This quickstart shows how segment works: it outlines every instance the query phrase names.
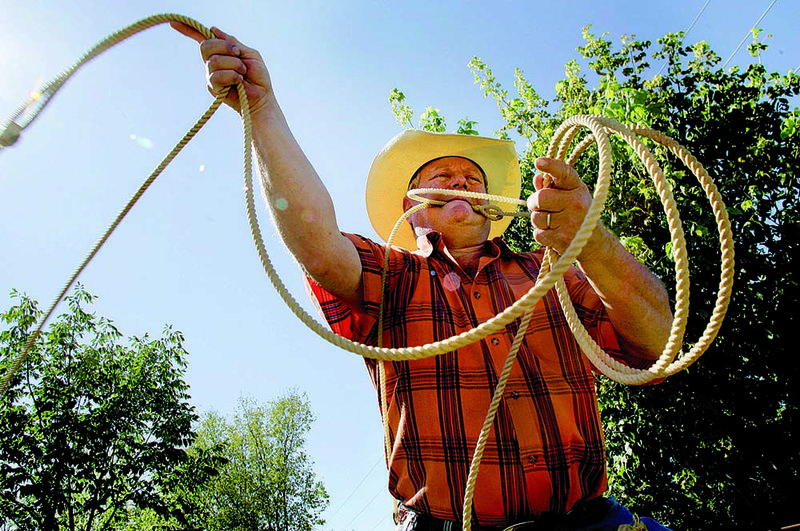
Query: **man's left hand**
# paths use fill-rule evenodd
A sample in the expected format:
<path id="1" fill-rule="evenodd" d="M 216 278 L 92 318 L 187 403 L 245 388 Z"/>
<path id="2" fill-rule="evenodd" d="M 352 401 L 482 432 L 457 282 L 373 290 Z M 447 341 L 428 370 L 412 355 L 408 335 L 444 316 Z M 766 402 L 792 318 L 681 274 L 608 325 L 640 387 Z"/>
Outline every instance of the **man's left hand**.
<path id="1" fill-rule="evenodd" d="M 527 200 L 527 205 L 531 213 L 531 220 L 534 227 L 534 238 L 542 245 L 552 248 L 560 254 L 564 253 L 580 227 L 592 200 L 591 193 L 574 168 L 562 161 L 550 158 L 541 157 L 535 160 L 535 167 L 540 171 L 534 177 L 533 183 L 536 190 Z M 584 247 L 580 257 L 585 257 L 601 244 L 602 231 L 596 230 Z M 545 186 L 545 173 L 551 177 L 549 186 Z"/>

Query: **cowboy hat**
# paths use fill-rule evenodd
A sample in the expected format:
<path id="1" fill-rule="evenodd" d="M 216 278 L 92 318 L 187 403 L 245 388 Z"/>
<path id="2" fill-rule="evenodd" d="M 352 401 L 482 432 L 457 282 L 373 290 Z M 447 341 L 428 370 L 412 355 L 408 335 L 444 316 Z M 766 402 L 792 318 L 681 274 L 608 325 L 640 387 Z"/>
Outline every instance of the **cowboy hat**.
<path id="1" fill-rule="evenodd" d="M 374 229 L 385 242 L 403 211 L 403 201 L 410 181 L 418 169 L 428 162 L 438 158 L 450 156 L 466 158 L 477 164 L 485 173 L 488 193 L 513 198 L 519 198 L 521 182 L 519 165 L 513 142 L 470 135 L 434 133 L 417 130 L 405 130 L 388 142 L 376 156 L 369 171 L 366 189 L 366 201 L 368 214 Z M 415 235 L 409 224 L 405 224 L 394 237 L 393 245 L 412 250 L 417 248 Z M 499 221 L 492 222 L 489 239 L 501 235 L 509 225 L 511 218 L 506 216 Z M 509 205 L 503 205 L 505 211 Z"/>

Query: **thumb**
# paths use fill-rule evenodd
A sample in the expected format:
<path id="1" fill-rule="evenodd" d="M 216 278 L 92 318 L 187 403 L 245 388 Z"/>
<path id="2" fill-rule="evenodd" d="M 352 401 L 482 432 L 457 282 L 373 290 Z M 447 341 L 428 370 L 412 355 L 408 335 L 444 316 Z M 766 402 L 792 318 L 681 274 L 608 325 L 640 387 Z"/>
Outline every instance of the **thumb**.
<path id="1" fill-rule="evenodd" d="M 542 186 L 547 187 L 565 190 L 571 190 L 579 187 L 582 181 L 576 171 L 569 165 L 563 161 L 556 159 L 544 157 L 536 158 L 535 166 L 542 174 Z"/>
<path id="2" fill-rule="evenodd" d="M 177 21 L 170 21 L 169 24 L 171 27 L 180 33 L 198 42 L 198 43 L 202 43 L 206 38 L 204 35 L 192 27 Z"/>
<path id="3" fill-rule="evenodd" d="M 238 39 L 234 36 L 225 32 L 217 27 L 212 27 L 211 30 L 219 39 L 225 40 L 234 45 L 234 52 L 242 59 L 250 59 L 261 60 L 261 57 L 259 53 L 256 49 L 246 46 Z"/>
<path id="4" fill-rule="evenodd" d="M 217 37 L 221 39 L 226 40 L 240 47 L 243 47 L 243 45 L 237 38 L 232 35 L 228 34 L 216 26 L 212 26 L 211 30 Z"/>

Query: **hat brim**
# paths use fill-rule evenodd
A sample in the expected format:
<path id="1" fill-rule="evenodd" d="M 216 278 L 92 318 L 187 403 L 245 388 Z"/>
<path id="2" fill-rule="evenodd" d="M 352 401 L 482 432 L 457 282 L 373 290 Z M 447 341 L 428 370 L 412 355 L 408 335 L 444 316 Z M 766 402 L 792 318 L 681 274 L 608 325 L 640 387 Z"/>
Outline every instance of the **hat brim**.
<path id="1" fill-rule="evenodd" d="M 434 133 L 407 129 L 388 142 L 376 156 L 370 169 L 366 187 L 366 199 L 368 215 L 375 231 L 385 242 L 403 211 L 403 200 L 408 190 L 408 185 L 416 170 L 433 159 L 450 156 L 462 157 L 472 160 L 482 168 L 486 175 L 488 193 L 513 198 L 519 198 L 521 183 L 519 164 L 513 142 L 504 140 L 468 135 Z M 392 244 L 409 250 L 416 250 L 416 238 L 408 223 L 397 232 Z M 493 238 L 502 234 L 511 222 L 511 217 L 504 217 L 500 220 L 492 222 L 489 238 Z M 510 210 L 509 205 L 499 205 L 505 210 Z"/>

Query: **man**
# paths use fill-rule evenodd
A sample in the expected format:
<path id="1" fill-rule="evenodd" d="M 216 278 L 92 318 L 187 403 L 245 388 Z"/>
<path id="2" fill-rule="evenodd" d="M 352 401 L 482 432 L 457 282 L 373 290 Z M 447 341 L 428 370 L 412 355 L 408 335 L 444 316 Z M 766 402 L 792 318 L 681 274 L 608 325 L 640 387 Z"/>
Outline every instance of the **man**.
<path id="1" fill-rule="evenodd" d="M 257 159 L 270 207 L 278 200 L 292 208 L 270 208 L 284 243 L 303 267 L 313 294 L 334 332 L 362 343 L 378 344 L 378 310 L 384 302 L 383 345 L 394 347 L 420 345 L 461 333 L 496 315 L 530 289 L 538 274 L 543 253 L 519 254 L 511 252 L 499 238 L 509 221 L 493 222 L 473 207 L 483 201 L 435 194 L 445 204 L 415 212 L 391 249 L 362 237 L 340 232 L 329 193 L 294 139 L 274 95 L 268 72 L 259 53 L 216 28 L 219 38 L 207 40 L 190 28 L 174 23 L 176 29 L 200 42 L 212 94 L 243 81 L 250 105 Z M 624 508 L 601 496 L 606 489 L 605 458 L 591 367 L 570 334 L 554 293 L 550 293 L 537 305 L 486 446 L 473 504 L 473 529 L 500 529 L 526 521 L 531 529 L 614 529 L 635 519 Z M 387 401 L 381 406 L 390 426 L 389 489 L 400 503 L 398 530 L 460 529 L 465 485 L 472 455 L 498 376 L 518 326 L 515 321 L 504 330 L 460 350 L 421 360 L 386 364 Z M 645 367 L 660 355 L 669 333 L 671 314 L 664 287 L 630 255 L 608 231 L 599 225 L 579 256 L 580 269 L 572 268 L 564 278 L 583 323 L 600 344 L 630 366 Z M 519 195 L 519 169 L 512 143 L 493 139 L 408 131 L 393 139 L 375 159 L 367 182 L 367 205 L 374 228 L 385 239 L 399 214 L 413 205 L 404 195 L 409 188 L 436 188 L 491 193 L 515 197 Z M 551 187 L 545 187 L 542 173 L 534 178 L 535 192 L 528 200 L 536 241 L 563 253 L 577 231 L 592 197 L 574 170 L 559 160 L 538 158 L 536 169 L 552 176 Z M 387 290 L 380 280 L 386 252 L 389 256 Z M 376 361 L 366 362 L 377 388 L 379 381 Z M 239 111 L 237 92 L 230 91 L 226 103 Z M 665 529 L 655 522 L 646 521 L 648 529 Z"/>

